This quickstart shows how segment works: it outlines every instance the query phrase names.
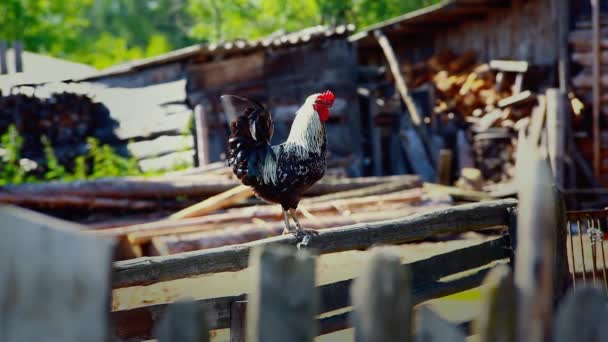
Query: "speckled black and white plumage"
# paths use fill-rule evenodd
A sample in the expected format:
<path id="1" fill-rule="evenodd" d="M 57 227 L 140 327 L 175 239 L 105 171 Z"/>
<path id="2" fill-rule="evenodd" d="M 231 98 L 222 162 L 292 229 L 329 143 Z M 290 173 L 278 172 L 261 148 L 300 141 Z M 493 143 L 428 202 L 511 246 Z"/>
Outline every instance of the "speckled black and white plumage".
<path id="1" fill-rule="evenodd" d="M 269 202 L 281 204 L 284 210 L 296 208 L 303 192 L 322 178 L 326 170 L 326 154 L 327 142 L 325 126 L 313 106 L 319 94 L 315 94 L 308 97 L 305 103 L 297 112 L 287 142 L 272 147 L 268 143 L 271 137 L 273 128 L 270 113 L 257 103 L 253 102 L 251 107 L 246 109 L 231 126 L 232 131 L 229 142 L 229 162 L 235 174 L 244 184 L 252 187 L 257 196 Z"/>

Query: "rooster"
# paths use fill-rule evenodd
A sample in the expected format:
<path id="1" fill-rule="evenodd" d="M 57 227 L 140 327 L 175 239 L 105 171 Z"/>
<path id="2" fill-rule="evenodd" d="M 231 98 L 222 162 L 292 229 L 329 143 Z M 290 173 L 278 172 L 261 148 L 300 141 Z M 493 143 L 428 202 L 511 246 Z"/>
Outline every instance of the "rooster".
<path id="1" fill-rule="evenodd" d="M 249 104 L 231 125 L 231 134 L 228 141 L 228 162 L 237 178 L 244 184 L 252 187 L 255 194 L 268 202 L 280 204 L 283 210 L 284 228 L 283 234 L 292 233 L 299 239 L 301 244 L 306 245 L 313 235 L 317 235 L 317 231 L 302 228 L 297 218 L 296 209 L 304 191 L 321 179 L 326 171 L 326 157 L 327 141 L 325 123 L 329 118 L 329 111 L 334 101 L 334 95 L 330 90 L 326 92 L 309 96 L 296 113 L 287 141 L 279 145 L 271 146 L 269 142 L 272 137 L 274 129 L 271 115 L 265 107 L 253 99 L 232 95 L 223 95 L 222 98 L 231 97 L 244 101 Z M 289 215 L 293 219 L 296 229 L 290 226 Z"/>

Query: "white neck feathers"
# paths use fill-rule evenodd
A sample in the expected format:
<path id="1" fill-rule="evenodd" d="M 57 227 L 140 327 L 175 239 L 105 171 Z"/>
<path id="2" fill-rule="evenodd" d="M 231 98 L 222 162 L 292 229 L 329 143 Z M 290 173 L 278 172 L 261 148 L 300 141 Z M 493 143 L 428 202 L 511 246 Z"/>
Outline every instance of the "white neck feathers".
<path id="1" fill-rule="evenodd" d="M 292 124 L 289 136 L 288 135 L 287 143 L 300 146 L 309 151 L 309 152 L 320 153 L 325 139 L 325 135 L 324 126 L 319 117 L 318 113 L 314 110 L 313 105 L 319 93 L 309 96 L 303 106 L 296 112 L 296 116 Z"/>

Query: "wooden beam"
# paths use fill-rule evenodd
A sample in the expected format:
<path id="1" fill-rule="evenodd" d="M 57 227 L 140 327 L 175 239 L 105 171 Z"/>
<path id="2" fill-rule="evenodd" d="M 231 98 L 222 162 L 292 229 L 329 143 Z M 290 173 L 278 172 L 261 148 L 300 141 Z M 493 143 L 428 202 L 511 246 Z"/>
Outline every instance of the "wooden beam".
<path id="1" fill-rule="evenodd" d="M 567 99 L 566 94 L 561 92 L 559 89 L 552 88 L 547 90 L 546 94 L 547 108 L 547 123 L 546 121 L 548 150 L 555 182 L 562 189 L 565 185 L 565 164 L 564 157 L 566 153 L 566 123 L 568 115 L 567 108 Z"/>
<path id="2" fill-rule="evenodd" d="M 321 253 L 328 253 L 356 249 L 364 249 L 378 243 L 389 243 L 394 244 L 420 240 L 438 234 L 452 232 L 461 232 L 499 226 L 508 224 L 506 216 L 506 210 L 516 205 L 517 201 L 512 199 L 501 200 L 461 205 L 449 208 L 412 215 L 401 219 L 354 225 L 320 231 L 318 236 L 311 240 L 308 247 L 316 249 Z M 113 284 L 114 288 L 142 285 L 211 273 L 240 270 L 246 268 L 251 247 L 272 244 L 297 244 L 298 240 L 292 236 L 282 236 L 239 245 L 223 247 L 173 256 L 141 258 L 114 263 Z"/>
<path id="3" fill-rule="evenodd" d="M 229 190 L 241 184 L 239 180 L 225 179 L 212 179 L 196 177 L 180 177 L 173 179 L 159 177 L 150 179 L 140 178 L 103 179 L 69 182 L 63 182 L 57 181 L 44 183 L 13 185 L 2 186 L 0 193 L 39 195 L 56 195 L 95 196 L 105 198 L 168 198 L 173 198 L 177 196 L 212 196 Z M 412 184 L 421 184 L 420 179 L 417 175 L 400 175 L 384 177 L 368 177 L 333 179 L 322 179 L 305 192 L 306 197 L 356 189 L 368 186 L 397 181 L 408 182 Z"/>
<path id="4" fill-rule="evenodd" d="M 425 146 L 431 146 L 430 139 L 426 133 L 426 128 L 415 104 L 410 94 L 400 69 L 398 60 L 388 38 L 384 34 L 381 30 L 375 30 L 374 34 L 383 51 L 388 63 L 398 91 L 408 110 L 411 121 L 423 142 Z"/>
<path id="5" fill-rule="evenodd" d="M 0 41 L 0 75 L 8 74 L 7 59 L 7 42 L 5 41 Z"/>
<path id="6" fill-rule="evenodd" d="M 508 236 L 502 236 L 464 248 L 438 254 L 429 258 L 408 263 L 402 266 L 411 269 L 413 277 L 412 284 L 415 305 L 434 298 L 442 294 L 448 295 L 479 286 L 487 269 L 472 275 L 447 281 L 443 280 L 444 277 L 482 267 L 507 258 L 506 248 L 508 244 Z M 168 304 L 159 304 L 150 306 L 114 312 L 111 313 L 113 331 L 116 336 L 125 339 L 152 339 L 151 332 L 166 308 Z M 209 312 L 208 321 L 210 330 L 230 328 L 235 324 L 235 316 L 242 325 L 243 315 L 235 315 L 235 305 L 241 313 L 246 305 L 245 295 L 198 300 L 195 302 Z M 354 279 L 348 279 L 341 281 L 323 285 L 318 287 L 320 303 L 318 314 L 334 311 L 351 305 L 349 290 Z M 350 327 L 348 314 L 319 319 L 320 331 L 321 335 L 340 330 Z M 236 335 L 232 342 L 243 342 Z"/>
<path id="7" fill-rule="evenodd" d="M 451 185 L 452 181 L 452 151 L 448 149 L 442 149 L 439 151 L 438 172 L 437 182 L 442 185 Z"/>
<path id="8" fill-rule="evenodd" d="M 241 201 L 253 196 L 253 191 L 251 187 L 243 185 L 241 185 L 227 191 L 208 198 L 203 201 L 179 211 L 169 217 L 172 220 L 201 216 L 208 214 L 220 209 L 226 208 Z"/>
<path id="9" fill-rule="evenodd" d="M 15 62 L 15 69 L 16 73 L 19 73 L 23 72 L 23 68 L 22 49 L 22 43 L 19 41 L 14 41 L 13 43 L 13 47 Z"/>
<path id="10" fill-rule="evenodd" d="M 601 169 L 600 122 L 601 100 L 601 91 L 602 87 L 601 80 L 601 60 L 600 31 L 600 9 L 599 0 L 591 0 L 592 14 L 592 38 L 593 62 L 593 106 L 592 110 L 593 122 L 593 161 L 594 173 L 597 178 L 600 178 Z"/>
<path id="11" fill-rule="evenodd" d="M 209 129 L 208 114 L 205 109 L 203 104 L 197 104 L 194 109 L 195 130 L 196 136 L 196 152 L 198 167 L 207 166 L 210 162 L 210 154 L 209 147 L 210 143 L 209 134 Z"/>
<path id="12" fill-rule="evenodd" d="M 490 69 L 497 70 L 503 72 L 524 73 L 528 71 L 529 63 L 526 61 L 504 60 L 491 60 L 490 63 Z"/>

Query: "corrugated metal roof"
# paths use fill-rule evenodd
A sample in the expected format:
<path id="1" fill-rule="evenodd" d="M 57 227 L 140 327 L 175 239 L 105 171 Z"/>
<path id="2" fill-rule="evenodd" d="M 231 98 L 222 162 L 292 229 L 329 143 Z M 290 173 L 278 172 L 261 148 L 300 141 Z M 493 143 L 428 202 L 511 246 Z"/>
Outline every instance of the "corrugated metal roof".
<path id="1" fill-rule="evenodd" d="M 264 38 L 253 40 L 238 39 L 215 44 L 199 44 L 172 51 L 161 55 L 122 64 L 108 68 L 88 77 L 78 80 L 83 81 L 93 80 L 110 76 L 127 73 L 155 65 L 164 64 L 182 60 L 195 56 L 202 56 L 200 57 L 225 53 L 236 53 L 259 49 L 289 47 L 307 43 L 316 40 L 331 38 L 335 38 L 352 34 L 356 28 L 353 24 L 350 24 L 333 27 L 320 25 L 293 32 L 278 31 Z"/>
<path id="2" fill-rule="evenodd" d="M 435 30 L 443 28 L 439 25 L 447 24 L 447 25 L 468 20 L 473 16 L 478 15 L 482 15 L 495 8 L 503 8 L 511 2 L 507 0 L 446 0 L 437 4 L 426 7 L 364 28 L 359 32 L 349 37 L 349 41 L 354 42 L 367 38 L 376 30 L 386 31 L 389 30 L 398 30 L 403 32 L 418 33 L 422 30 Z"/>

